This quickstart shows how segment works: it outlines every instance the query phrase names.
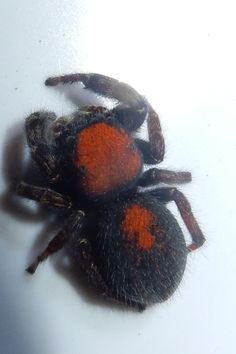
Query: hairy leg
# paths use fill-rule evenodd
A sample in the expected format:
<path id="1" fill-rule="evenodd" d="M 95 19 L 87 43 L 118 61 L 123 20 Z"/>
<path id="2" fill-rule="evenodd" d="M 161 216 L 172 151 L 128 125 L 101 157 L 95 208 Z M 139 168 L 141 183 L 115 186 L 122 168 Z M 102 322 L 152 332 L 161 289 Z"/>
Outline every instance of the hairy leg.
<path id="1" fill-rule="evenodd" d="M 98 269 L 97 266 L 94 261 L 90 241 L 86 238 L 81 238 L 77 244 L 78 244 L 78 249 L 76 246 L 75 252 L 76 260 L 78 257 L 78 253 L 79 255 L 79 259 L 80 267 L 85 275 L 86 275 L 88 282 L 104 296 L 110 298 L 111 298 L 111 294 Z"/>
<path id="2" fill-rule="evenodd" d="M 141 178 L 140 182 L 140 186 L 145 187 L 146 187 L 160 183 L 173 184 L 182 184 L 191 182 L 192 178 L 191 173 L 187 171 L 173 171 L 162 169 L 153 168 L 144 172 Z"/>
<path id="3" fill-rule="evenodd" d="M 127 131 L 132 132 L 136 131 L 143 123 L 147 115 L 147 107 L 144 101 L 141 103 L 135 106 L 130 107 L 122 104 L 117 105 L 113 110 L 113 112 L 117 118 L 120 123 L 125 127 Z"/>
<path id="4" fill-rule="evenodd" d="M 147 120 L 147 124 L 148 132 L 150 147 L 151 156 L 155 159 L 155 163 L 159 163 L 164 160 L 165 149 L 165 145 L 164 138 L 162 133 L 160 121 L 159 117 L 152 107 L 149 104 L 149 112 Z"/>
<path id="5" fill-rule="evenodd" d="M 51 189 L 32 185 L 21 182 L 17 187 L 16 191 L 18 195 L 38 202 L 44 205 L 47 205 L 56 208 L 63 209 L 61 210 L 71 209 L 73 206 L 72 200 L 69 196 L 63 195 Z"/>
<path id="6" fill-rule="evenodd" d="M 25 270 L 31 274 L 33 274 L 36 270 L 39 264 L 40 263 L 47 259 L 50 255 L 56 252 L 62 248 L 69 239 L 75 232 L 79 235 L 81 227 L 82 227 L 85 215 L 84 212 L 83 212 L 79 210 L 71 215 L 67 221 L 65 225 L 54 238 L 50 241 L 48 245 L 40 255 L 39 254 L 30 266 Z"/>
<path id="7" fill-rule="evenodd" d="M 92 73 L 85 74 L 83 73 L 77 73 L 75 74 L 71 74 L 55 77 L 51 77 L 46 80 L 45 83 L 46 86 L 55 86 L 59 84 L 71 84 L 77 82 L 82 82 L 86 89 L 89 89 L 98 94 L 104 96 L 108 98 L 114 99 L 126 105 L 131 106 L 136 106 L 138 102 L 143 100 L 143 97 L 131 87 L 128 85 L 115 79 L 103 75 Z"/>
<path id="8" fill-rule="evenodd" d="M 141 139 L 135 139 L 137 145 L 141 151 L 143 155 L 143 159 L 145 164 L 154 164 L 159 163 L 164 160 L 165 149 L 165 145 L 164 138 L 162 133 L 160 121 L 159 117 L 149 103 L 147 103 L 148 112 L 147 121 L 147 125 L 149 141 L 145 141 Z"/>
<path id="9" fill-rule="evenodd" d="M 52 129 L 52 125 L 56 119 L 56 115 L 54 113 L 45 111 L 36 112 L 27 117 L 26 120 L 25 126 L 28 145 L 30 149 L 31 155 L 33 159 L 38 165 L 46 174 L 49 178 L 50 182 L 55 183 L 59 178 L 59 158 L 57 153 L 56 146 Z"/>
<path id="10" fill-rule="evenodd" d="M 205 238 L 192 212 L 190 204 L 187 199 L 182 192 L 175 188 L 161 188 L 151 192 L 152 195 L 154 195 L 164 202 L 168 202 L 173 201 L 175 202 L 185 224 L 192 238 L 192 243 L 188 247 L 188 251 L 190 252 L 195 250 L 203 245 L 205 241 Z"/>
<path id="11" fill-rule="evenodd" d="M 128 131 L 134 131 L 141 126 L 147 115 L 147 121 L 149 140 L 149 151 L 147 151 L 147 156 L 146 160 L 152 161 L 147 163 L 158 163 L 162 161 L 164 157 L 165 149 L 164 136 L 163 138 L 159 117 L 147 100 L 129 85 L 112 78 L 103 75 L 91 73 L 87 74 L 79 73 L 77 74 L 72 74 L 48 78 L 45 83 L 48 86 L 55 86 L 59 84 L 68 84 L 78 82 L 82 82 L 85 88 L 105 97 L 117 100 L 120 103 L 113 110 L 117 118 Z"/>
<path id="12" fill-rule="evenodd" d="M 114 99 L 120 103 L 112 110 L 117 117 L 117 118 L 124 127 L 129 131 L 134 131 L 141 126 L 145 119 L 148 111 L 147 102 L 142 95 L 141 95 L 135 90 L 130 86 L 124 83 L 112 78 L 103 75 L 91 73 L 87 74 L 79 73 L 77 74 L 72 74 L 55 77 L 48 78 L 45 82 L 46 86 L 56 86 L 59 84 L 71 84 L 77 82 L 82 82 L 85 88 L 90 90 L 98 94 L 107 98 Z"/>

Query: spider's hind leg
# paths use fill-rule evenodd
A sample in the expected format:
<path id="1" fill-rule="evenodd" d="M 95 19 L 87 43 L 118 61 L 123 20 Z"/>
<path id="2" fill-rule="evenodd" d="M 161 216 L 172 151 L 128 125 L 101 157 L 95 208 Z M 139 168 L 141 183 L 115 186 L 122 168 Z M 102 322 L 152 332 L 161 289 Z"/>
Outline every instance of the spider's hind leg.
<path id="1" fill-rule="evenodd" d="M 39 264 L 40 263 L 47 259 L 50 255 L 56 252 L 62 248 L 69 239 L 69 238 L 75 234 L 79 235 L 81 228 L 82 227 L 85 215 L 84 212 L 83 212 L 79 210 L 72 214 L 69 218 L 65 225 L 54 238 L 50 241 L 48 245 L 36 258 L 30 265 L 31 266 L 27 267 L 26 271 L 31 274 L 35 273 L 36 270 Z"/>
<path id="2" fill-rule="evenodd" d="M 195 218 L 191 209 L 191 206 L 187 199 L 182 192 L 181 192 L 176 188 L 165 187 L 167 188 L 159 188 L 150 192 L 151 194 L 155 196 L 163 202 L 167 202 L 174 201 L 187 228 L 190 234 L 192 239 L 192 243 L 188 247 L 188 251 L 191 252 L 202 246 L 205 242 L 205 238 L 200 228 L 196 219 Z"/>

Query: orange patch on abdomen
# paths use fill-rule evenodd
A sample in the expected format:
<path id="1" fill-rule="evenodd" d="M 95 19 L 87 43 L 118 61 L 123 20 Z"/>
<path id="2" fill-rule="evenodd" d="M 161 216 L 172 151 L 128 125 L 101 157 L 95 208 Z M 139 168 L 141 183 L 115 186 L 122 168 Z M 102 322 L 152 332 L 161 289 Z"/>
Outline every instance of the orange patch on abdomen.
<path id="1" fill-rule="evenodd" d="M 124 129 L 111 126 L 105 123 L 96 123 L 84 129 L 78 134 L 75 149 L 75 167 L 84 169 L 84 177 L 82 181 L 82 187 L 91 194 L 100 195 L 117 188 L 132 181 L 138 174 L 141 168 L 141 157 L 139 152 L 135 146 L 132 139 Z"/>
<path id="2" fill-rule="evenodd" d="M 125 209 L 124 218 L 122 222 L 121 230 L 125 235 L 129 241 L 135 240 L 139 248 L 144 249 L 142 250 L 147 250 L 151 249 L 155 242 L 155 238 L 151 232 L 151 228 L 154 228 L 156 219 L 155 215 L 148 210 L 138 204 L 133 204 Z"/>

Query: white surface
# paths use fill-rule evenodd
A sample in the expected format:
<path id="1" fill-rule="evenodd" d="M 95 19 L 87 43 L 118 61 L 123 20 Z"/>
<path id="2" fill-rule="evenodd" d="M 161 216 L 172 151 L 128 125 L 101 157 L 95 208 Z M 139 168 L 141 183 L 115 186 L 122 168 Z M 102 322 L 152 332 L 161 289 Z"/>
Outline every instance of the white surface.
<path id="1" fill-rule="evenodd" d="M 181 188 L 188 197 L 207 238 L 207 245 L 189 257 L 187 270 L 183 282 L 174 297 L 167 303 L 150 309 L 141 314 L 122 310 L 90 301 L 64 277 L 57 273 L 50 261 L 41 266 L 34 277 L 25 276 L 24 269 L 32 257 L 32 246 L 44 224 L 17 219 L 1 210 L 0 219 L 0 277 L 1 281 L 0 300 L 0 352 L 4 354 L 78 354 L 102 353 L 159 354 L 235 354 L 236 285 L 235 280 L 236 263 L 235 252 L 236 241 L 235 232 L 236 128 L 235 14 L 234 1 L 124 1 L 28 0 L 14 1 L 0 1 L 0 37 L 1 49 L 0 62 L 1 94 L 0 98 L 1 116 L 0 140 L 2 152 L 8 135 L 14 133 L 15 127 L 29 113 L 42 108 L 52 110 L 59 114 L 67 112 L 73 107 L 59 95 L 43 86 L 44 79 L 49 75 L 82 71 L 102 73 L 126 81 L 147 97 L 160 114 L 168 151 L 162 167 L 191 170 L 194 178 L 192 184 Z M 0 183 L 1 191 L 5 190 L 5 182 L 1 175 Z"/>

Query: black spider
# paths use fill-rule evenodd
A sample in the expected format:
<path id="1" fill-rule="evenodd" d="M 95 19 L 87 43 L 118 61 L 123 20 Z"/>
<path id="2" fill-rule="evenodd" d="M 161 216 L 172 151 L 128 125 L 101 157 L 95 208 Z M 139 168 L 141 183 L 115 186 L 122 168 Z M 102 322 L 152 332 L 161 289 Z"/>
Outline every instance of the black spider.
<path id="1" fill-rule="evenodd" d="M 158 164 L 164 159 L 165 145 L 158 116 L 146 99 L 129 86 L 114 79 L 96 74 L 74 74 L 47 79 L 45 85 L 52 86 L 82 81 L 85 89 L 89 89 L 100 95 L 114 99 L 119 102 L 113 109 L 91 106 L 80 109 L 68 116 L 57 118 L 54 113 L 42 111 L 34 113 L 26 119 L 26 134 L 32 158 L 47 177 L 49 187 L 34 186 L 21 182 L 17 189 L 17 194 L 56 208 L 70 210 L 71 214 L 63 228 L 53 239 L 48 246 L 26 270 L 30 273 L 34 273 L 39 263 L 45 260 L 48 256 L 62 248 L 72 235 L 77 240 L 76 252 L 81 268 L 87 275 L 89 280 L 109 297 L 140 310 L 145 309 L 146 305 L 164 301 L 169 298 L 176 289 L 182 278 L 186 264 L 187 254 L 202 245 L 205 239 L 191 211 L 191 207 L 183 194 L 177 189 L 173 187 L 147 189 L 143 187 L 155 186 L 162 182 L 168 184 L 191 182 L 190 172 L 176 172 L 155 168 L 143 172 L 143 164 Z M 175 202 L 192 238 L 192 243 L 187 247 L 183 234 L 175 218 L 165 206 L 170 200 Z M 147 119 L 149 142 L 131 136 L 141 125 Z"/>

